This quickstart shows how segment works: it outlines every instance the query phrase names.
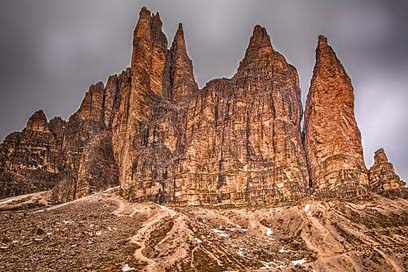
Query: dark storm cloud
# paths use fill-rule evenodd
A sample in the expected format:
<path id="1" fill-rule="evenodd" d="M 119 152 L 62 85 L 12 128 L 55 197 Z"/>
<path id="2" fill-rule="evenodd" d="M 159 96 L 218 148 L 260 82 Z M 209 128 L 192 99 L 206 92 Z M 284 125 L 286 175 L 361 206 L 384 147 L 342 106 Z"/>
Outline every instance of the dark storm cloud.
<path id="1" fill-rule="evenodd" d="M 0 139 L 11 131 L 21 129 L 32 112 L 42 107 L 49 117 L 61 114 L 65 119 L 77 108 L 88 86 L 98 81 L 105 81 L 108 75 L 119 72 L 130 63 L 132 33 L 140 8 L 145 5 L 151 10 L 160 12 L 169 42 L 174 34 L 178 22 L 183 22 L 189 53 L 193 60 L 196 77 L 201 87 L 211 78 L 233 75 L 245 51 L 253 26 L 259 24 L 265 26 L 270 34 L 274 48 L 284 54 L 288 61 L 296 66 L 300 75 L 303 99 L 306 96 L 314 64 L 314 52 L 318 33 L 326 35 L 352 78 L 356 93 L 356 114 L 363 137 L 364 150 L 368 166 L 372 165 L 372 154 L 378 147 L 385 147 L 398 172 L 408 180 L 408 145 L 405 138 L 408 133 L 408 124 L 405 120 L 408 115 L 407 100 L 408 72 L 408 19 L 406 15 L 408 1 L 357 0 L 331 1 L 326 0 L 258 1 L 232 0 L 228 1 L 212 0 L 193 1 L 189 0 L 158 1 L 104 0 L 3 0 L 0 12 L 0 77 L 1 81 L 0 122 Z"/>

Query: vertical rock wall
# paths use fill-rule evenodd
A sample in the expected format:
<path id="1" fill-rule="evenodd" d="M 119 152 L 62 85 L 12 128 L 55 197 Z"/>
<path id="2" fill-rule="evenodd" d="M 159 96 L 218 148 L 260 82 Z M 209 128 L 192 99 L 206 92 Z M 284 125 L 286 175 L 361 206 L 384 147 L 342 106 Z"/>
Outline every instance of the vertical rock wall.
<path id="1" fill-rule="evenodd" d="M 322 197 L 346 197 L 364 194 L 364 189 L 359 185 L 368 185 L 367 169 L 364 163 L 360 132 L 357 125 L 354 113 L 354 92 L 351 81 L 342 65 L 325 37 L 320 35 L 316 52 L 316 61 L 305 110 L 305 146 L 310 176 L 314 192 Z"/>
<path id="2" fill-rule="evenodd" d="M 350 79 L 325 37 L 320 36 L 316 52 L 316 63 L 306 104 L 303 139 L 300 126 L 302 115 L 301 94 L 297 72 L 273 46 L 264 27 L 255 26 L 245 55 L 233 77 L 211 80 L 200 90 L 195 80 L 192 62 L 188 55 L 183 28 L 180 24 L 169 49 L 160 16 L 142 8 L 134 33 L 131 66 L 118 75 L 109 76 L 105 86 L 100 82 L 90 87 L 77 111 L 66 122 L 58 117 L 48 122 L 42 111 L 36 112 L 29 120 L 24 131 L 10 134 L 0 146 L 0 198 L 52 188 L 52 199 L 58 202 L 72 200 L 120 184 L 123 196 L 132 201 L 149 200 L 180 205 L 265 205 L 296 201 L 312 194 L 316 198 L 339 198 L 365 195 L 368 188 L 376 192 L 401 188 L 403 185 L 383 151 L 376 152 L 374 165 L 368 172 L 364 164 L 360 133 L 354 115 L 354 91 Z"/>
<path id="3" fill-rule="evenodd" d="M 61 177 L 62 167 L 62 160 L 60 156 L 61 147 L 57 137 L 58 132 L 51 130 L 44 112 L 40 110 L 34 113 L 29 119 L 26 126 L 22 132 L 15 132 L 7 136 L 3 143 L 0 146 L 0 197 L 6 197 L 30 193 L 38 191 L 51 189 Z M 59 125 L 64 126 L 63 122 Z"/>
<path id="4" fill-rule="evenodd" d="M 297 200 L 307 195 L 308 177 L 305 156 L 301 142 L 300 123 L 302 113 L 299 84 L 296 70 L 277 52 L 273 49 L 265 29 L 259 26 L 255 27 L 248 49 L 236 75 L 231 79 L 214 80 L 208 83 L 204 89 L 198 90 L 193 76 L 191 62 L 186 53 L 185 42 L 180 25 L 168 55 L 164 78 L 168 79 L 164 90 L 153 103 L 153 113 L 149 122 L 141 123 L 146 128 L 140 139 L 134 140 L 135 148 L 130 178 L 121 184 L 125 194 L 132 200 L 142 200 L 147 199 L 162 202 L 170 202 L 183 205 L 223 205 L 262 204 Z"/>

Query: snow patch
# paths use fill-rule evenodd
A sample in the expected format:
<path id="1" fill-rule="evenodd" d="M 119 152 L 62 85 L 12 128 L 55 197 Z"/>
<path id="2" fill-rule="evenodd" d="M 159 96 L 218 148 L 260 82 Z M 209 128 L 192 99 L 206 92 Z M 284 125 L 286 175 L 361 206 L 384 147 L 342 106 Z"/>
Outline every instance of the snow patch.
<path id="1" fill-rule="evenodd" d="M 240 248 L 239 247 L 238 254 L 239 256 L 244 257 L 245 256 L 245 252 L 244 249 Z"/>
<path id="2" fill-rule="evenodd" d="M 279 251 L 279 253 L 287 253 L 290 251 L 288 250 L 287 250 L 282 247 Z"/>
<path id="3" fill-rule="evenodd" d="M 268 269 L 276 268 L 281 269 L 285 267 L 285 265 L 281 264 L 276 264 L 276 263 L 272 261 L 270 262 L 266 262 L 262 261 L 263 267 L 260 268 L 261 270 Z"/>
<path id="4" fill-rule="evenodd" d="M 306 259 L 304 257 L 303 259 L 295 260 L 291 261 L 292 265 L 301 265 L 305 263 L 306 263 Z"/>
<path id="5" fill-rule="evenodd" d="M 176 215 L 176 212 L 173 210 L 165 206 L 159 205 L 160 208 L 165 211 L 169 213 L 170 213 L 171 217 L 172 216 Z"/>
<path id="6" fill-rule="evenodd" d="M 272 229 L 268 227 L 265 227 L 265 231 L 267 236 L 271 236 L 273 233 Z"/>
<path id="7" fill-rule="evenodd" d="M 225 231 L 217 229 L 211 229 L 211 231 L 219 235 L 220 236 L 226 238 L 224 237 L 229 237 L 229 236 Z"/>
<path id="8" fill-rule="evenodd" d="M 136 269 L 132 267 L 131 268 L 128 264 L 124 264 L 122 267 L 122 272 L 135 271 L 136 271 Z"/>
<path id="9" fill-rule="evenodd" d="M 309 203 L 305 205 L 304 210 L 307 215 L 311 216 L 311 204 Z"/>
<path id="10" fill-rule="evenodd" d="M 237 225 L 235 226 L 242 232 L 247 232 L 247 229 L 242 227 L 243 226 Z"/>

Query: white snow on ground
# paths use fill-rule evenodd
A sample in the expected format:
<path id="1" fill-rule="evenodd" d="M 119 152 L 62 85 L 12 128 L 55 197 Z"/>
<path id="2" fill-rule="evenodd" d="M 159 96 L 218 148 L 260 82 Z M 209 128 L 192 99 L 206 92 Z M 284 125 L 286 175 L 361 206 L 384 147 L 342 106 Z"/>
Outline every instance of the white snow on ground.
<path id="1" fill-rule="evenodd" d="M 136 271 L 136 269 L 132 267 L 128 267 L 130 266 L 128 264 L 124 264 L 122 267 L 122 272 L 135 271 Z"/>
<path id="2" fill-rule="evenodd" d="M 265 231 L 267 236 L 271 236 L 273 233 L 272 229 L 268 227 L 265 227 Z"/>
<path id="3" fill-rule="evenodd" d="M 279 251 L 279 253 L 287 253 L 290 251 L 288 250 L 287 250 L 283 248 L 282 247 Z"/>
<path id="4" fill-rule="evenodd" d="M 222 237 L 229 237 L 229 236 L 225 231 L 217 229 L 212 229 L 210 230 Z"/>
<path id="5" fill-rule="evenodd" d="M 241 255 L 239 256 L 244 257 L 245 255 L 245 251 L 241 248 L 239 248 L 238 255 Z"/>
<path id="6" fill-rule="evenodd" d="M 242 227 L 243 226 L 237 225 L 236 226 L 239 230 L 243 232 L 247 232 L 247 229 Z"/>
<path id="7" fill-rule="evenodd" d="M 175 214 L 177 213 L 173 210 L 165 206 L 159 205 L 162 210 L 169 212 L 171 216 L 177 215 Z"/>
<path id="8" fill-rule="evenodd" d="M 267 269 L 274 268 L 275 264 L 272 262 L 262 262 L 263 266 L 261 269 Z"/>
<path id="9" fill-rule="evenodd" d="M 306 263 L 306 261 L 304 257 L 303 259 L 295 260 L 291 261 L 292 265 L 301 265 L 305 263 Z"/>
<path id="10" fill-rule="evenodd" d="M 311 216 L 311 204 L 309 203 L 310 204 L 306 204 L 304 210 L 307 215 Z"/>
<path id="11" fill-rule="evenodd" d="M 267 269 L 276 268 L 280 269 L 286 267 L 282 264 L 276 264 L 276 263 L 272 261 L 270 262 L 262 262 L 263 266 L 264 267 L 259 268 L 262 270 Z"/>

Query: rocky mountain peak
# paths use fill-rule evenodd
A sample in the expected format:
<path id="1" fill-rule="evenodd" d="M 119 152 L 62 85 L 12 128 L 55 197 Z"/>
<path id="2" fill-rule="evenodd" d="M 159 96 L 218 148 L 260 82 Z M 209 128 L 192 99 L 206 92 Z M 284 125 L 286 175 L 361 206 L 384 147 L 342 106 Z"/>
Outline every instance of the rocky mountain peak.
<path id="1" fill-rule="evenodd" d="M 338 58 L 324 36 L 319 36 L 316 52 L 316 62 L 305 109 L 305 147 L 308 158 L 309 169 L 315 190 L 326 196 L 338 196 L 340 192 L 364 184 L 368 184 L 367 172 L 363 157 L 361 135 L 357 125 L 354 113 L 354 90 L 350 80 Z"/>
<path id="2" fill-rule="evenodd" d="M 388 158 L 383 148 L 381 148 L 375 152 L 374 157 L 374 164 L 369 170 L 368 174 L 369 178 L 369 182 L 370 188 L 374 191 L 378 193 L 383 193 L 384 191 L 400 189 L 404 187 L 404 182 L 400 178 L 395 172 L 393 164 L 389 162 Z"/>
<path id="3" fill-rule="evenodd" d="M 34 131 L 44 131 L 48 130 L 48 122 L 45 113 L 44 114 L 43 110 L 37 110 L 39 111 L 34 112 L 27 122 L 26 129 Z"/>
<path id="4" fill-rule="evenodd" d="M 270 205 L 298 201 L 312 194 L 316 198 L 366 197 L 369 182 L 374 191 L 401 188 L 401 183 L 383 150 L 377 152 L 374 165 L 370 170 L 368 178 L 363 156 L 360 133 L 354 115 L 354 90 L 349 77 L 325 36 L 319 36 L 316 49 L 316 62 L 305 109 L 304 138 L 300 126 L 302 115 L 301 94 L 297 70 L 285 60 L 283 55 L 273 49 L 270 38 L 265 28 L 258 25 L 254 27 L 247 49 L 236 74 L 232 78 L 212 80 L 200 91 L 195 80 L 192 61 L 188 55 L 183 25 L 179 25 L 169 49 L 159 13 L 152 14 L 147 8 L 142 8 L 134 33 L 131 67 L 120 74 L 110 76 L 105 86 L 102 82 L 92 85 L 86 94 L 78 111 L 66 122 L 56 117 L 48 123 L 43 111 L 36 112 L 27 123 L 27 129 L 10 135 L 0 147 L 0 184 L 7 186 L 0 190 L 4 196 L 49 188 L 59 181 L 52 191 L 54 201 L 68 201 L 120 183 L 122 196 L 131 201 L 151 200 L 156 202 L 183 205 Z M 36 180 L 36 185 L 31 186 L 31 180 Z"/>
<path id="5" fill-rule="evenodd" d="M 186 55 L 186 47 L 184 33 L 183 27 L 182 23 L 178 23 L 178 28 L 175 35 L 172 43 L 171 50 L 176 51 L 180 54 L 181 52 L 181 54 L 185 53 Z"/>
<path id="6" fill-rule="evenodd" d="M 178 28 L 176 32 L 170 49 L 167 55 L 166 63 L 165 68 L 163 85 L 167 96 L 170 100 L 175 100 L 182 97 L 185 97 L 197 91 L 198 90 L 198 86 L 195 80 L 192 61 L 188 55 L 187 51 L 185 38 L 184 36 L 183 25 L 179 22 Z"/>
<path id="7" fill-rule="evenodd" d="M 318 47 L 320 48 L 329 46 L 328 45 L 328 41 L 327 37 L 323 35 L 319 35 L 318 38 Z"/>
<path id="8" fill-rule="evenodd" d="M 247 47 L 251 50 L 254 49 L 258 49 L 264 47 L 272 47 L 270 37 L 267 32 L 266 28 L 263 27 L 259 25 L 256 25 L 253 30 L 253 33 L 250 39 L 249 47 Z"/>
<path id="9" fill-rule="evenodd" d="M 261 26 L 256 25 L 253 30 L 252 36 L 250 38 L 249 44 L 246 51 L 244 58 L 241 65 L 247 64 L 251 62 L 255 62 L 260 59 L 270 56 L 273 52 L 273 50 L 270 38 L 265 28 Z"/>
<path id="10" fill-rule="evenodd" d="M 375 164 L 383 163 L 387 163 L 388 162 L 388 158 L 386 154 L 384 149 L 382 148 L 381 148 L 376 151 L 375 150 L 374 158 Z"/>
<path id="11" fill-rule="evenodd" d="M 259 25 L 256 25 L 253 30 L 248 46 L 246 50 L 245 55 L 239 66 L 237 75 L 244 75 L 253 74 L 257 72 L 262 73 L 268 73 L 275 68 L 274 67 L 279 69 L 287 65 L 286 61 L 283 56 L 273 50 L 270 38 L 265 28 Z"/>

